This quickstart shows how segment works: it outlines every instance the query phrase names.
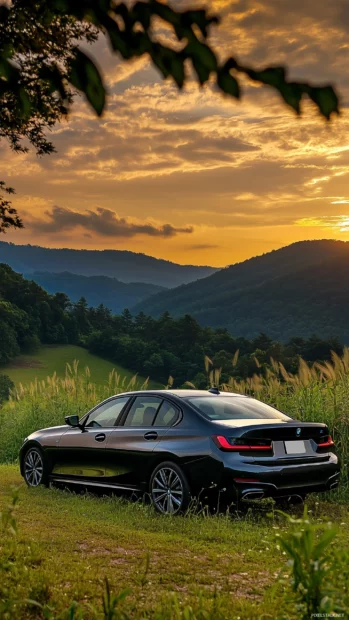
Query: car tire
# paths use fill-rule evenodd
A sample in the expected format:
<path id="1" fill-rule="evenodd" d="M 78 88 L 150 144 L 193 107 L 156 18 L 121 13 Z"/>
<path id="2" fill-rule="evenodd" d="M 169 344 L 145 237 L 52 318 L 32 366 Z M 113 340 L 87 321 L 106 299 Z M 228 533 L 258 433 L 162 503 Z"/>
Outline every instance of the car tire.
<path id="1" fill-rule="evenodd" d="M 48 470 L 42 450 L 36 446 L 30 446 L 25 453 L 23 459 L 23 476 L 26 483 L 29 487 L 36 487 L 41 485 L 48 486 L 49 482 Z"/>
<path id="2" fill-rule="evenodd" d="M 180 514 L 184 512 L 188 509 L 191 499 L 191 493 L 189 484 L 185 475 L 181 468 L 175 462 L 167 461 L 158 465 L 154 470 L 150 478 L 149 493 L 152 504 L 156 511 L 162 514 Z"/>

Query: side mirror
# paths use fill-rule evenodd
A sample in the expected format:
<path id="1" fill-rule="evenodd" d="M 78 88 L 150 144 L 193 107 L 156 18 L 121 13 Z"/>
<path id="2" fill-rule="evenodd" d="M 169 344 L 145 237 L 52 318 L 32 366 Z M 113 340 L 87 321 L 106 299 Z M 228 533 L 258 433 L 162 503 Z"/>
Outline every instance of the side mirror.
<path id="1" fill-rule="evenodd" d="M 78 415 L 71 415 L 65 417 L 65 423 L 70 426 L 73 427 L 77 427 L 81 428 L 79 417 Z"/>

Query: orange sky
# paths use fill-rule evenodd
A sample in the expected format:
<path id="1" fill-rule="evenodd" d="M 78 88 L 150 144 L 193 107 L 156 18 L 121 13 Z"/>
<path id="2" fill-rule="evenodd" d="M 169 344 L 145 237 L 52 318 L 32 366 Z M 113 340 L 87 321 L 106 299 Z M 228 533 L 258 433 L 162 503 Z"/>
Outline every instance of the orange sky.
<path id="1" fill-rule="evenodd" d="M 201 90 L 191 82 L 180 95 L 172 82 L 161 80 L 145 59 L 129 64 L 121 64 L 109 53 L 103 39 L 92 50 L 106 73 L 110 94 L 108 108 L 102 119 L 95 118 L 81 99 L 77 98 L 71 118 L 56 127 L 51 136 L 58 153 L 39 159 L 33 152 L 23 155 L 12 153 L 3 141 L 0 152 L 1 177 L 18 191 L 13 202 L 23 216 L 26 228 L 3 236 L 2 240 L 56 247 L 128 249 L 183 263 L 223 266 L 301 239 L 330 238 L 349 240 L 349 116 L 347 111 L 349 90 L 349 3 L 345 0 L 217 0 L 209 5 L 222 16 L 222 23 L 212 33 L 212 42 L 222 55 L 235 54 L 241 62 L 260 65 L 288 64 L 293 78 L 336 84 L 341 95 L 343 115 L 329 124 L 320 119 L 310 103 L 304 107 L 304 115 L 300 120 L 280 103 L 278 96 L 268 90 L 245 84 L 245 95 L 240 103 L 219 95 L 209 85 Z M 188 6 L 188 2 L 176 0 L 175 5 Z"/>

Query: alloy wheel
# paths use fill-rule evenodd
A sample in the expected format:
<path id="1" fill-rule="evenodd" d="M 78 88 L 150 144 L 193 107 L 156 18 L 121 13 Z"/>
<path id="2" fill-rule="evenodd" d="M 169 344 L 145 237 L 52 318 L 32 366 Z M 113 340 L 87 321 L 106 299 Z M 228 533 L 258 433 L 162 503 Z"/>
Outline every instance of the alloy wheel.
<path id="1" fill-rule="evenodd" d="M 34 449 L 30 449 L 27 453 L 25 457 L 24 464 L 24 476 L 26 481 L 29 486 L 35 487 L 39 485 L 42 481 L 44 468 L 43 464 L 43 460 L 41 455 L 38 450 Z"/>
<path id="2" fill-rule="evenodd" d="M 160 512 L 168 514 L 175 514 L 181 509 L 183 501 L 183 485 L 179 476 L 175 470 L 169 467 L 165 467 L 158 470 L 155 475 L 152 482 L 151 494 L 154 505 Z"/>

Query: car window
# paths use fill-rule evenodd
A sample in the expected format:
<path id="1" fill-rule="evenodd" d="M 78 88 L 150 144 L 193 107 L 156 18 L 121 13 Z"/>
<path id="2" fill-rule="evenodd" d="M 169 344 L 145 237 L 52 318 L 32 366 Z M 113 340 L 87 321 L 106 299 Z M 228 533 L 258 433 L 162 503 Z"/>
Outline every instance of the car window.
<path id="1" fill-rule="evenodd" d="M 155 427 L 167 427 L 172 426 L 175 422 L 177 418 L 179 413 L 177 408 L 169 402 L 164 400 L 161 405 L 156 417 L 154 424 Z"/>
<path id="2" fill-rule="evenodd" d="M 130 397 L 120 397 L 104 403 L 95 409 L 90 415 L 85 426 L 88 427 L 109 427 L 115 425 L 124 407 L 128 401 Z"/>
<path id="3" fill-rule="evenodd" d="M 255 419 L 269 419 L 290 420 L 290 418 L 276 409 L 262 402 L 252 398 L 238 397 L 211 397 L 206 396 L 202 397 L 194 397 L 188 398 L 191 404 L 195 406 L 206 418 L 213 420 Z"/>
<path id="4" fill-rule="evenodd" d="M 127 415 L 124 425 L 129 426 L 146 427 L 151 426 L 163 399 L 153 396 L 140 396 L 136 397 Z"/>

